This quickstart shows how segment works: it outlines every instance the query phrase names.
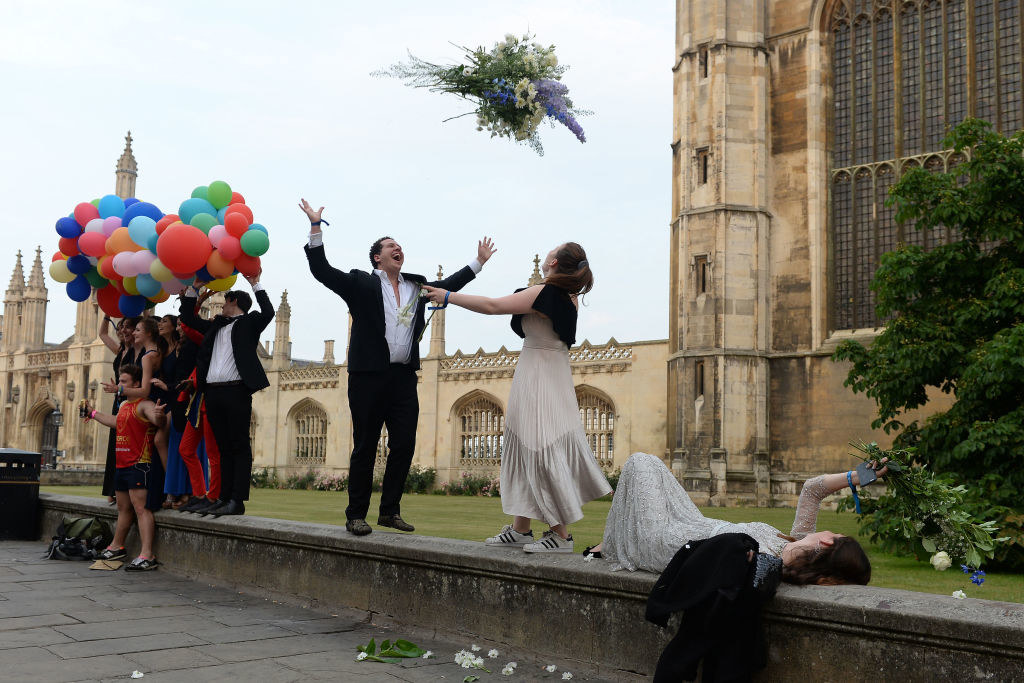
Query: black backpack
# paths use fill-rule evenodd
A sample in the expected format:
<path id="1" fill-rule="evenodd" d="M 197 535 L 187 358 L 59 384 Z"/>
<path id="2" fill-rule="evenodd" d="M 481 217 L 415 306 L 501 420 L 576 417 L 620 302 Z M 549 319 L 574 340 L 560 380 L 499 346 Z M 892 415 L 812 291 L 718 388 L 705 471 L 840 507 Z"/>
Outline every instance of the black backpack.
<path id="1" fill-rule="evenodd" d="M 82 518 L 64 516 L 45 555 L 46 559 L 67 560 L 94 560 L 111 542 L 113 536 L 108 522 L 91 517 Z"/>

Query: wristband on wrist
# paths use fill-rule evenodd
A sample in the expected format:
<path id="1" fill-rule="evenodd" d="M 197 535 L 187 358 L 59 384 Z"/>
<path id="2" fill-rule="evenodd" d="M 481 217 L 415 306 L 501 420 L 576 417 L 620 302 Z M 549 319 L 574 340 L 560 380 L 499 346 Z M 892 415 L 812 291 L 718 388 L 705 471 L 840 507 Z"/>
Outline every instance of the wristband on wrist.
<path id="1" fill-rule="evenodd" d="M 321 220 L 313 221 L 311 223 L 311 227 L 314 227 L 322 225 L 321 224 L 330 226 L 329 222 L 323 219 L 319 219 Z"/>
<path id="2" fill-rule="evenodd" d="M 89 419 L 94 419 L 97 412 L 98 411 L 94 409 L 90 412 L 89 417 Z"/>
<path id="3" fill-rule="evenodd" d="M 857 491 L 856 487 L 852 481 L 852 471 L 847 471 L 847 480 L 853 496 L 855 506 L 855 510 L 856 514 L 861 514 L 861 509 L 860 500 Z"/>

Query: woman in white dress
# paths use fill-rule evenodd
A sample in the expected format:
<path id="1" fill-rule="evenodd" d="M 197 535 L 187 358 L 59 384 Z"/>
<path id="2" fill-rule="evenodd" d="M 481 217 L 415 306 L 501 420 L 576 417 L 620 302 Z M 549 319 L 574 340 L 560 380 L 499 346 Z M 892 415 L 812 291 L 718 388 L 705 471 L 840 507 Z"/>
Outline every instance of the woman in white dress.
<path id="1" fill-rule="evenodd" d="M 817 516 L 821 502 L 825 497 L 849 485 L 860 486 L 858 472 L 820 475 L 806 481 L 801 492 L 791 533 L 787 536 L 768 524 L 758 522 L 732 523 L 705 517 L 691 500 L 685 490 L 658 457 L 644 453 L 634 453 L 623 467 L 607 520 L 603 543 L 588 550 L 610 561 L 613 569 L 644 570 L 661 573 L 684 543 L 728 533 L 745 533 L 758 542 L 759 551 L 782 559 L 782 580 L 797 584 L 867 584 L 870 578 L 870 564 L 861 546 L 855 539 L 828 531 L 815 532 Z M 888 471 L 884 466 L 876 474 L 880 478 Z"/>
<path id="2" fill-rule="evenodd" d="M 440 305 L 453 304 L 486 315 L 512 315 L 512 329 L 525 340 L 514 373 L 502 441 L 500 488 L 503 511 L 514 519 L 486 543 L 494 547 L 522 547 L 525 552 L 572 553 L 573 540 L 567 526 L 583 518 L 582 504 L 612 492 L 589 446 L 580 417 L 567 352 L 575 340 L 577 313 L 576 299 L 592 289 L 593 277 L 583 248 L 570 241 L 548 252 L 542 265 L 544 282 L 497 299 L 423 287 L 424 295 Z M 538 541 L 532 534 L 531 519 L 540 519 L 550 527 Z"/>

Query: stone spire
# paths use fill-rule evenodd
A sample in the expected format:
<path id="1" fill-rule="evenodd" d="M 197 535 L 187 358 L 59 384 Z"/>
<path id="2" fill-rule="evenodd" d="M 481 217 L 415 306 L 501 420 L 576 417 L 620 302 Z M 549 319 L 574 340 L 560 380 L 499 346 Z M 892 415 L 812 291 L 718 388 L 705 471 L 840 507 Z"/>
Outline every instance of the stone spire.
<path id="1" fill-rule="evenodd" d="M 534 269 L 528 280 L 528 286 L 533 286 L 541 283 L 543 277 L 539 265 L 540 261 L 538 253 L 534 259 Z"/>
<path id="2" fill-rule="evenodd" d="M 123 199 L 133 197 L 135 193 L 137 174 L 137 164 L 132 149 L 132 138 L 129 130 L 125 138 L 126 142 L 125 148 L 117 163 L 116 170 L 116 185 L 115 194 Z"/>
<path id="3" fill-rule="evenodd" d="M 430 318 L 431 334 L 428 356 L 432 358 L 441 357 L 445 355 L 445 310 L 438 310 L 430 312 L 434 315 Z M 442 267 L 439 264 L 437 275 L 437 280 L 443 280 L 443 275 Z"/>
<path id="4" fill-rule="evenodd" d="M 325 345 L 323 361 L 324 364 L 334 365 L 335 361 L 334 350 L 335 340 L 329 339 L 324 341 L 324 345 Z"/>
<path id="5" fill-rule="evenodd" d="M 36 254 L 30 274 L 27 282 L 26 293 L 32 290 L 41 290 L 45 297 L 46 291 L 45 278 L 43 272 L 41 257 L 41 247 L 37 247 Z M 20 262 L 18 267 L 20 270 Z"/>
<path id="6" fill-rule="evenodd" d="M 16 258 L 16 262 L 9 285 L 4 298 L 4 310 L 2 326 L 2 336 L 0 336 L 0 347 L 5 351 L 13 351 L 19 346 L 24 291 L 25 287 L 24 274 L 22 264 L 22 255 L 19 249 Z"/>
<path id="7" fill-rule="evenodd" d="M 283 368 L 290 362 L 291 350 L 291 344 L 289 335 L 291 310 L 287 297 L 287 290 L 283 290 L 281 301 L 275 313 L 276 330 L 272 356 L 274 365 Z"/>
<path id="8" fill-rule="evenodd" d="M 41 257 L 41 248 L 37 247 L 36 254 L 24 293 L 21 331 L 19 335 L 21 345 L 28 349 L 42 348 L 45 332 L 45 326 L 47 302 L 47 290 L 43 273 Z"/>
<path id="9" fill-rule="evenodd" d="M 22 254 L 19 249 L 16 256 L 16 262 L 7 291 L 8 295 L 15 294 L 20 294 L 24 292 L 25 286 L 25 281 L 22 262 Z"/>

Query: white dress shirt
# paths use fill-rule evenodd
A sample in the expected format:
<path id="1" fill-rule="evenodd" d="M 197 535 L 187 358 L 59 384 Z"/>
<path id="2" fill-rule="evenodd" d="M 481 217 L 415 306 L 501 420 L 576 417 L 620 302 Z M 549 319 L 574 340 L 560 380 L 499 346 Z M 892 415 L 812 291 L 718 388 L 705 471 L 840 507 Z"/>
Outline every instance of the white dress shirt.
<path id="1" fill-rule="evenodd" d="M 231 332 L 235 322 L 233 321 L 218 330 L 214 342 L 211 359 L 206 378 L 206 383 L 216 383 L 238 381 L 242 379 L 238 370 L 234 357 L 231 339 Z M 254 293 L 263 290 L 261 283 L 254 283 L 253 288 Z M 193 295 L 196 290 L 192 290 Z"/>
<path id="2" fill-rule="evenodd" d="M 399 321 L 399 313 L 410 302 L 419 296 L 419 284 L 405 279 L 399 272 L 398 282 L 399 298 L 396 298 L 394 289 L 386 272 L 375 268 L 372 273 L 380 279 L 384 306 L 385 326 L 385 336 L 389 347 L 390 362 L 403 364 L 409 362 L 414 341 L 413 336 L 414 316 L 417 304 L 414 302 L 409 310 L 413 314 L 406 325 Z M 322 232 L 311 232 L 309 236 L 309 247 L 313 248 L 322 246 Z M 478 259 L 473 259 L 468 265 L 476 275 L 483 268 Z"/>

